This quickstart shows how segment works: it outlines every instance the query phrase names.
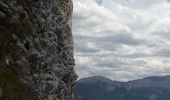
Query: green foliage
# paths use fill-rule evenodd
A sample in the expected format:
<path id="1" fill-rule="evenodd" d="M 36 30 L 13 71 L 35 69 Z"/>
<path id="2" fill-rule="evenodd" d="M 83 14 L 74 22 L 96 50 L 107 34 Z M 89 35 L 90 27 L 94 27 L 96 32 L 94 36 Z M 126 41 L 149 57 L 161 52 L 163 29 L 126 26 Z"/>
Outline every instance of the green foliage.
<path id="1" fill-rule="evenodd" d="M 13 34 L 17 34 L 16 35 L 23 38 L 24 37 L 28 36 L 30 32 L 31 34 L 32 30 L 32 25 L 30 21 L 26 20 L 11 20 L 10 18 L 6 17 L 0 17 L 0 23 L 1 21 L 0 25 L 1 25 L 0 27 L 1 31 L 0 30 L 1 34 L 0 42 L 1 42 L 5 41 L 6 42 L 5 40 L 11 38 L 9 37 Z"/>
<path id="2" fill-rule="evenodd" d="M 35 93 L 32 93 L 32 89 L 26 85 L 20 82 L 22 81 L 18 78 L 20 77 L 18 76 L 15 74 L 14 74 L 8 70 L 2 69 L 0 69 L 0 88 L 2 88 L 2 97 L 1 95 L 0 100 L 38 100 L 35 95 L 31 95 Z"/>
<path id="3" fill-rule="evenodd" d="M 27 12 L 29 16 L 30 18 L 31 16 L 32 8 L 32 4 L 33 0 L 17 0 L 18 5 L 21 5 Z"/>
<path id="4" fill-rule="evenodd" d="M 16 44 L 17 41 L 21 41 L 25 39 L 25 37 L 28 37 L 32 32 L 33 28 L 32 24 L 30 20 L 26 18 L 26 15 L 24 15 L 24 12 L 19 13 L 14 9 L 9 7 L 10 15 L 8 13 L 4 13 L 7 15 L 5 16 L 0 16 L 0 61 L 3 61 L 5 57 L 9 55 L 13 57 L 15 59 L 17 59 L 18 55 L 17 53 L 18 49 L 18 47 Z M 23 69 L 14 62 L 14 64 L 7 65 L 3 67 L 4 66 L 0 66 L 0 89 L 2 89 L 2 95 L 0 95 L 0 100 L 38 100 L 36 96 L 36 93 L 32 93 L 34 92 L 32 88 L 31 88 L 25 84 L 20 80 L 21 74 L 21 69 Z M 30 14 L 31 14 L 31 0 L 17 0 L 18 5 L 22 6 L 27 13 Z M 16 14 L 18 14 L 20 18 L 17 19 L 13 18 Z M 14 35 L 18 37 L 16 41 L 13 37 L 13 36 Z"/>
<path id="5" fill-rule="evenodd" d="M 13 29 L 16 35 L 20 37 L 21 38 L 25 38 L 23 37 L 29 36 L 29 35 L 32 31 L 32 25 L 29 21 L 25 20 L 21 20 L 19 21 L 15 21 L 11 22 L 10 26 L 11 24 L 11 29 Z"/>
<path id="6" fill-rule="evenodd" d="M 1 21 L 0 26 L 0 46 L 2 46 L 2 49 L 0 49 L 0 59 L 1 59 L 8 54 L 16 51 L 17 49 L 17 48 L 16 44 L 12 42 L 12 45 L 9 45 L 10 40 L 11 42 L 12 36 L 14 34 L 20 38 L 21 39 L 26 39 L 24 38 L 30 35 L 31 32 L 32 34 L 32 25 L 30 21 L 26 20 L 11 20 L 10 18 L 6 17 L 0 17 L 0 23 Z"/>

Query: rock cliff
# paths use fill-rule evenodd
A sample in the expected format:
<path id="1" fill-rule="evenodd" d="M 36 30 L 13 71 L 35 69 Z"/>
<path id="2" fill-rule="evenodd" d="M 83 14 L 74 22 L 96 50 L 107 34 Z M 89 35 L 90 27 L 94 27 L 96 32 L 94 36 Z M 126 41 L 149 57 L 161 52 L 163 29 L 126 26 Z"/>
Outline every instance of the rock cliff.
<path id="1" fill-rule="evenodd" d="M 72 0 L 0 0 L 0 100 L 73 100 L 73 89 L 77 77 L 74 71 L 73 42 L 71 26 L 72 22 Z"/>

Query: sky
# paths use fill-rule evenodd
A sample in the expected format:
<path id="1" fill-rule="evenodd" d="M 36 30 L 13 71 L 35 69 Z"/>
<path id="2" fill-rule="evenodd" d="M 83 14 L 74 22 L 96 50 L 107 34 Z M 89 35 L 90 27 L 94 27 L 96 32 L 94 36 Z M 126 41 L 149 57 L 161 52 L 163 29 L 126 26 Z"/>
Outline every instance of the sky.
<path id="1" fill-rule="evenodd" d="M 100 75 L 118 81 L 126 81 L 133 80 L 150 76 L 159 76 L 170 75 L 170 3 L 166 0 L 74 0 L 73 23 L 73 34 L 74 38 L 75 58 L 76 64 L 75 69 L 80 79 L 81 78 Z"/>

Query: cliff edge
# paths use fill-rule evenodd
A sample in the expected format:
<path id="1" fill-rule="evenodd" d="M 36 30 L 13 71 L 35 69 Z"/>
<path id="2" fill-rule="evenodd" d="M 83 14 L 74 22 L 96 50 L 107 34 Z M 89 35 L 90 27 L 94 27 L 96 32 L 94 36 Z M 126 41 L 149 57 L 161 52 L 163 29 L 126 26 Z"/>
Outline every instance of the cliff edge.
<path id="1" fill-rule="evenodd" d="M 72 30 L 71 23 L 72 25 L 72 0 L 0 0 L 0 100 L 73 100 L 73 90 L 77 76 L 74 71 L 74 62 Z"/>

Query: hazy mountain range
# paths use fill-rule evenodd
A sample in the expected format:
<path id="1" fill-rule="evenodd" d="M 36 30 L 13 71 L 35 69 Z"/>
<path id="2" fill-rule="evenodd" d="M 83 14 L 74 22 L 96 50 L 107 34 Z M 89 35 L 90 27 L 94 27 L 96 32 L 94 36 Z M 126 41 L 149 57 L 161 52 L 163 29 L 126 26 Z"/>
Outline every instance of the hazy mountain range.
<path id="1" fill-rule="evenodd" d="M 158 77 L 160 76 L 149 77 L 137 80 L 127 82 L 123 82 L 113 81 L 107 78 L 99 76 L 94 76 L 96 77 L 91 77 L 80 79 L 77 83 L 75 90 L 75 100 L 170 100 L 170 76 Z"/>

